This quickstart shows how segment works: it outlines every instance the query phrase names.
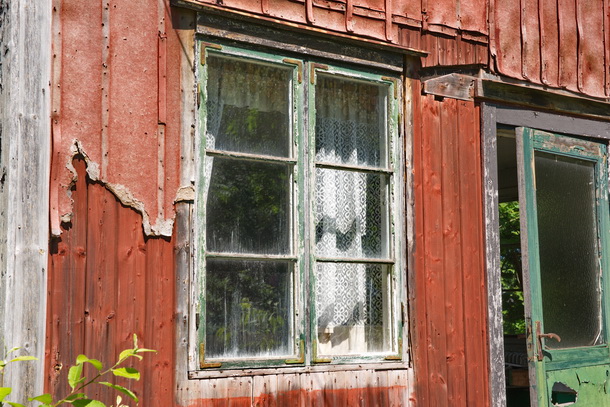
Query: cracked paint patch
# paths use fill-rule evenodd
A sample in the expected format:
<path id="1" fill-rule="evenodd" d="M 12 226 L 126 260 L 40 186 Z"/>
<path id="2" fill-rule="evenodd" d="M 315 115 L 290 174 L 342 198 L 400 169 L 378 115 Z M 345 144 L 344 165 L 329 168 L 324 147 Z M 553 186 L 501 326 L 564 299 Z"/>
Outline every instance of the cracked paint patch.
<path id="1" fill-rule="evenodd" d="M 93 181 L 99 183 L 112 192 L 119 201 L 124 205 L 133 208 L 141 214 L 144 233 L 148 236 L 171 236 L 173 230 L 174 218 L 165 219 L 159 215 L 153 224 L 143 202 L 135 197 L 133 193 L 124 185 L 111 183 L 104 181 L 101 177 L 100 167 L 98 163 L 92 161 L 85 151 L 80 141 L 75 139 L 70 149 L 70 155 L 66 167 L 73 176 L 67 189 L 69 195 L 71 195 L 70 191 L 78 179 L 78 175 L 71 161 L 77 156 L 82 156 L 86 164 L 86 169 L 88 177 Z M 61 222 L 70 222 L 73 215 L 71 211 L 60 215 Z M 53 227 L 51 231 L 53 236 L 59 236 L 61 233 L 61 229 Z M 70 200 L 73 206 L 72 196 Z"/>
<path id="2" fill-rule="evenodd" d="M 555 382 L 552 387 L 551 396 L 551 401 L 554 406 L 569 406 L 575 404 L 577 400 L 578 392 L 563 383 L 559 382 Z"/>
<path id="3" fill-rule="evenodd" d="M 571 406 L 579 407 L 584 406 L 598 407 L 610 405 L 610 397 L 607 391 L 610 368 L 606 365 L 598 365 L 569 369 L 565 369 L 554 371 L 547 371 L 547 376 L 549 405 L 558 407 Z"/>

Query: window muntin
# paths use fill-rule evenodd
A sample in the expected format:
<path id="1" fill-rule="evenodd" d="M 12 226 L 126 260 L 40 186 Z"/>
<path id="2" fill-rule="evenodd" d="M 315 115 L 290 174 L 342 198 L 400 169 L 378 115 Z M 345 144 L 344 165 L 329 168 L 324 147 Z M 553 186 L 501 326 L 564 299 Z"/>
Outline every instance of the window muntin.
<path id="1" fill-rule="evenodd" d="M 400 278 L 396 279 L 394 201 L 396 195 L 396 150 L 390 147 L 398 136 L 398 114 L 396 80 L 361 72 L 333 67 L 320 71 L 307 62 L 223 46 L 221 51 L 207 48 L 203 70 L 205 107 L 202 117 L 206 137 L 200 197 L 206 222 L 198 229 L 204 237 L 201 308 L 203 316 L 198 333 L 203 342 L 201 360 L 221 361 L 222 367 L 271 366 L 300 363 L 401 360 L 401 328 L 397 316 L 402 293 Z M 309 129 L 302 141 L 299 135 L 308 110 Z M 307 313 L 311 335 L 304 334 Z M 315 72 L 316 78 L 303 78 L 305 72 Z M 313 152 L 306 161 L 306 150 Z"/>

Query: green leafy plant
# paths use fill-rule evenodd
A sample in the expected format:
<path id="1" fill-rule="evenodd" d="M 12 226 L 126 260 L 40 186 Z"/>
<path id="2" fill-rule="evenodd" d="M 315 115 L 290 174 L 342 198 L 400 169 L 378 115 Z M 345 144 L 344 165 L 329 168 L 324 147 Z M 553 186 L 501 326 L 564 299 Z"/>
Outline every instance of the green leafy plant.
<path id="1" fill-rule="evenodd" d="M 120 354 L 117 361 L 110 367 L 106 369 L 100 361 L 81 354 L 76 359 L 76 364 L 70 367 L 68 374 L 68 383 L 71 389 L 70 393 L 62 399 L 55 401 L 50 393 L 44 394 L 27 399 L 40 403 L 39 407 L 56 407 L 66 403 L 76 407 L 106 407 L 104 403 L 86 396 L 85 389 L 94 384 L 105 386 L 113 389 L 129 397 L 137 403 L 138 399 L 134 392 L 127 388 L 104 380 L 104 378 L 112 375 L 118 377 L 134 380 L 140 380 L 140 373 L 136 368 L 123 366 L 125 362 L 132 357 L 142 360 L 142 353 L 157 351 L 138 347 L 137 335 L 133 334 L 133 348 L 123 350 Z M 3 400 L 11 393 L 11 388 L 3 387 L 0 390 L 0 407 L 4 402 L 13 407 L 26 407 L 22 404 Z M 31 356 L 20 356 L 7 361 L 0 362 L 0 372 L 4 373 L 3 369 L 8 363 L 38 359 Z M 90 380 L 83 375 L 85 363 L 91 365 L 95 370 L 95 375 Z M 128 407 L 122 404 L 122 397 L 118 395 L 116 401 L 116 407 Z M 19 349 L 14 347 L 7 353 L 9 354 Z"/>

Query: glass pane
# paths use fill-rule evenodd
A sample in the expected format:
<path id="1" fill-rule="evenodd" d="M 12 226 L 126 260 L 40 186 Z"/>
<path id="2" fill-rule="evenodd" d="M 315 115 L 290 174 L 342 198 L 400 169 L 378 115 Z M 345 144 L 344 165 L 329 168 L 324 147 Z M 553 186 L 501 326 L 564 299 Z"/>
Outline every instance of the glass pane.
<path id="1" fill-rule="evenodd" d="M 320 256 L 360 258 L 389 258 L 388 228 L 387 191 L 388 176 L 379 174 L 316 168 L 315 212 L 316 246 L 316 254 Z"/>
<path id="2" fill-rule="evenodd" d="M 535 152 L 537 214 L 544 326 L 544 331 L 558 334 L 562 338 L 561 343 L 551 339 L 546 340 L 546 346 L 554 348 L 563 348 L 598 344 L 602 342 L 600 276 L 598 252 L 594 163 L 552 154 Z"/>
<path id="3" fill-rule="evenodd" d="M 208 69 L 207 94 L 207 148 L 287 157 L 290 153 L 290 114 L 291 110 L 290 101 L 291 69 L 270 66 L 237 59 L 211 56 L 207 59 Z"/>
<path id="4" fill-rule="evenodd" d="M 294 355 L 292 327 L 293 303 L 292 299 L 293 271 L 291 263 L 281 262 L 214 260 L 208 259 L 206 267 L 206 358 L 228 358 Z"/>
<path id="5" fill-rule="evenodd" d="M 389 282 L 389 267 L 382 265 L 350 264 L 318 263 L 316 270 L 316 296 L 315 301 L 318 332 L 318 353 L 322 355 L 337 355 L 360 354 L 367 352 L 392 352 L 391 310 Z"/>
<path id="6" fill-rule="evenodd" d="M 337 163 L 382 167 L 386 167 L 386 142 L 387 98 L 388 86 L 356 81 L 334 76 L 324 75 L 319 75 L 315 90 L 316 128 L 316 160 Z"/>
<path id="7" fill-rule="evenodd" d="M 206 202 L 206 245 L 208 251 L 267 254 L 290 254 L 291 213 L 290 209 L 291 165 L 212 157 L 206 157 L 206 168 L 210 173 L 209 187 Z"/>

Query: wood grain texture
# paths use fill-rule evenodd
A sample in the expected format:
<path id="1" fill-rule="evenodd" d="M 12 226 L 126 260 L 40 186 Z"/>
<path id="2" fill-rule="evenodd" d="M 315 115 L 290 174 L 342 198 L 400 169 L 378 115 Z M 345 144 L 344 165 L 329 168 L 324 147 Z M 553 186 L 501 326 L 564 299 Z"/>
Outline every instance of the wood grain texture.
<path id="1" fill-rule="evenodd" d="M 49 313 L 52 317 L 47 322 L 47 348 L 50 353 L 50 370 L 46 380 L 46 390 L 60 397 L 67 388 L 65 378 L 68 367 L 74 363 L 76 355 L 83 353 L 90 357 L 99 359 L 106 365 L 115 361 L 120 351 L 132 345 L 132 336 L 135 332 L 140 339 L 140 346 L 158 350 L 157 354 L 146 354 L 144 362 L 133 364 L 142 372 L 142 380 L 128 384 L 140 398 L 143 406 L 168 406 L 174 403 L 174 295 L 175 290 L 174 263 L 174 243 L 171 239 L 145 238 L 142 231 L 142 217 L 132 209 L 125 207 L 102 185 L 88 181 L 84 161 L 77 159 L 74 164 L 80 177 L 73 188 L 75 204 L 73 222 L 63 225 L 62 238 L 56 240 L 49 257 Z M 98 387 L 91 389 L 90 395 L 110 404 L 114 401 L 114 393 Z M 118 380 L 118 384 L 127 385 L 127 382 Z"/>
<path id="2" fill-rule="evenodd" d="M 8 401 L 25 402 L 27 395 L 42 393 L 43 377 L 46 306 L 48 245 L 49 167 L 51 134 L 50 109 L 51 53 L 51 8 L 49 3 L 17 0 L 0 0 L 0 148 L 0 353 L 15 346 L 21 346 L 20 354 L 36 356 L 40 361 L 14 364 L 8 367 L 3 379 L 3 386 L 12 387 L 13 391 Z"/>

